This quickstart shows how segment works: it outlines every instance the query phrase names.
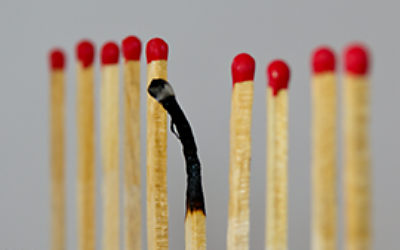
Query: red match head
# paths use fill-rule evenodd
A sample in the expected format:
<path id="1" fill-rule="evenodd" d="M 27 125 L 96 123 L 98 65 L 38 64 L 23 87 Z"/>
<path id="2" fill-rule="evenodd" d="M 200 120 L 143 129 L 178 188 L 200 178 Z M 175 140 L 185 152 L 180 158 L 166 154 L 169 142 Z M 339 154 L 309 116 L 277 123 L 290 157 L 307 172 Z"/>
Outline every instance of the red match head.
<path id="1" fill-rule="evenodd" d="M 335 55 L 331 49 L 327 47 L 318 47 L 314 52 L 312 58 L 312 63 L 313 73 L 315 74 L 335 71 L 336 65 Z"/>
<path id="2" fill-rule="evenodd" d="M 165 41 L 160 38 L 152 38 L 147 44 L 146 49 L 147 63 L 149 63 L 156 60 L 167 60 L 168 58 L 168 45 Z"/>
<path id="3" fill-rule="evenodd" d="M 126 61 L 131 60 L 136 60 L 136 61 L 140 60 L 141 52 L 142 47 L 140 39 L 135 36 L 127 36 L 122 42 L 122 49 L 124 57 Z"/>
<path id="4" fill-rule="evenodd" d="M 82 40 L 84 41 L 79 42 L 76 48 L 76 52 L 78 60 L 81 62 L 84 68 L 91 66 L 93 64 L 94 56 L 94 48 L 93 43 L 87 40 Z"/>
<path id="5" fill-rule="evenodd" d="M 63 70 L 65 65 L 65 59 L 64 52 L 60 49 L 53 49 L 50 53 L 49 57 L 50 61 L 50 66 L 52 70 Z"/>
<path id="6" fill-rule="evenodd" d="M 351 44 L 346 48 L 344 52 L 345 64 L 345 69 L 346 73 L 349 73 L 359 75 L 363 75 L 368 74 L 369 68 L 369 56 L 368 49 L 364 46 L 360 44 Z"/>
<path id="7" fill-rule="evenodd" d="M 102 65 L 117 64 L 119 60 L 119 49 L 117 44 L 113 42 L 108 42 L 102 47 L 101 54 Z"/>
<path id="8" fill-rule="evenodd" d="M 281 89 L 287 89 L 289 80 L 290 78 L 290 70 L 286 63 L 284 61 L 280 60 L 274 60 L 267 68 L 267 73 L 268 83 L 269 87 L 271 87 L 273 91 L 273 95 L 276 96 Z"/>
<path id="9" fill-rule="evenodd" d="M 231 66 L 233 85 L 236 83 L 246 81 L 252 80 L 254 79 L 255 67 L 255 60 L 249 54 L 245 53 L 241 53 L 236 56 L 233 60 Z"/>

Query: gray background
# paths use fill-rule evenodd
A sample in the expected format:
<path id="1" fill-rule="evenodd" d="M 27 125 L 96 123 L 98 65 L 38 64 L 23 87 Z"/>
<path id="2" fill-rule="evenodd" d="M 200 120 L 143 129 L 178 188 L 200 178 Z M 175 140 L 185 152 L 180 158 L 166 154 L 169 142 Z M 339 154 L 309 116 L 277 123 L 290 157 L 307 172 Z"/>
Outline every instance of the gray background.
<path id="1" fill-rule="evenodd" d="M 235 54 L 246 51 L 256 58 L 256 68 L 253 123 L 253 141 L 251 184 L 251 249 L 263 249 L 265 228 L 265 158 L 266 147 L 265 66 L 273 59 L 282 58 L 288 62 L 292 71 L 290 91 L 289 192 L 289 249 L 310 249 L 310 125 L 311 117 L 310 94 L 310 53 L 318 45 L 329 44 L 340 56 L 345 45 L 352 41 L 363 41 L 370 47 L 374 57 L 371 88 L 372 111 L 371 132 L 373 168 L 374 241 L 375 249 L 400 249 L 400 217 L 399 180 L 399 114 L 392 110 L 400 105 L 398 99 L 400 88 L 398 83 L 400 66 L 399 5 L 375 1 L 292 1 L 264 3 L 242 2 L 221 3 L 209 1 L 180 3 L 163 1 L 144 2 L 92 1 L 51 2 L 47 1 L 2 1 L 0 6 L 0 249 L 49 249 L 49 117 L 48 52 L 54 46 L 61 46 L 68 54 L 66 106 L 67 132 L 67 229 L 68 249 L 76 249 L 76 119 L 75 44 L 82 38 L 91 38 L 99 48 L 107 40 L 121 41 L 125 36 L 133 34 L 141 38 L 144 46 L 149 39 L 156 36 L 163 37 L 170 45 L 169 78 L 193 127 L 202 161 L 207 211 L 207 243 L 209 249 L 226 249 L 229 154 L 229 125 L 231 86 L 230 64 Z M 180 143 L 169 132 L 168 151 L 168 184 L 170 215 L 170 249 L 184 249 L 184 207 L 185 175 Z M 101 247 L 101 164 L 97 145 L 97 248 Z M 343 235 L 342 167 L 340 150 L 339 157 L 340 248 L 342 249 Z M 146 68 L 142 57 L 142 134 L 145 139 L 145 84 Z M 99 68 L 96 60 L 96 109 L 96 118 L 99 122 Z M 142 141 L 143 187 L 145 191 L 145 145 Z M 96 134 L 99 143 L 99 127 L 97 122 Z M 142 239 L 146 247 L 146 234 Z"/>

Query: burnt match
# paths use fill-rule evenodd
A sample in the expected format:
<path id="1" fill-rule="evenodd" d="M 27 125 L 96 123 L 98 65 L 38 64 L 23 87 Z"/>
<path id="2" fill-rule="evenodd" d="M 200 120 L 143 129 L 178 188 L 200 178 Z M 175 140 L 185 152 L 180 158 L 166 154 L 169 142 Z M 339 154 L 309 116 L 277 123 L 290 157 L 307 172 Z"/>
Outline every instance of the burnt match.
<path id="1" fill-rule="evenodd" d="M 250 210 L 249 206 L 250 182 L 251 141 L 252 108 L 253 102 L 253 85 L 255 69 L 255 60 L 249 54 L 241 53 L 234 58 L 231 66 L 233 85 L 231 107 L 230 136 L 230 192 L 228 218 L 227 250 L 242 250 L 249 249 L 249 223 Z"/>
<path id="2" fill-rule="evenodd" d="M 171 127 L 172 131 L 182 143 L 184 157 L 186 163 L 187 181 L 186 204 L 185 231 L 185 250 L 202 250 L 206 249 L 206 216 L 203 191 L 202 189 L 201 168 L 200 162 L 197 153 L 197 148 L 191 127 L 181 108 L 177 102 L 175 96 L 175 94 L 170 84 L 165 79 L 153 79 L 148 88 L 148 93 L 159 102 L 170 115 L 171 117 Z"/>

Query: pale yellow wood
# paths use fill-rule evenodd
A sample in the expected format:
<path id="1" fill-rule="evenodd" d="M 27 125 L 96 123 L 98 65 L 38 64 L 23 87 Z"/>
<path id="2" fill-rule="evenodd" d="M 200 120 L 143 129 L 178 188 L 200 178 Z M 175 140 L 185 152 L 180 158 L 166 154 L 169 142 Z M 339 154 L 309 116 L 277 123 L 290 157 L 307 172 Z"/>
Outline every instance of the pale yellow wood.
<path id="1" fill-rule="evenodd" d="M 95 153 L 94 134 L 95 130 L 94 123 L 94 75 L 93 66 L 85 67 L 79 62 L 77 68 L 77 143 L 77 156 L 78 160 L 77 175 L 77 187 L 78 209 L 78 250 L 95 250 Z"/>
<path id="2" fill-rule="evenodd" d="M 284 89 L 279 91 L 277 95 L 273 96 L 272 88 L 268 88 L 267 93 L 267 145 L 268 149 L 267 156 L 267 192 L 266 245 L 266 250 L 287 250 L 287 195 L 288 185 L 287 181 L 288 175 L 287 171 L 288 163 L 287 155 L 288 153 L 288 92 Z"/>
<path id="3" fill-rule="evenodd" d="M 129 60 L 124 63 L 124 129 L 125 133 L 124 138 L 124 228 L 125 226 L 124 235 L 124 246 L 125 250 L 141 250 L 141 178 L 140 140 L 140 61 L 133 61 Z"/>
<path id="4" fill-rule="evenodd" d="M 206 217 L 202 210 L 195 210 L 192 212 L 189 210 L 186 215 L 185 222 L 185 250 L 206 250 Z"/>
<path id="5" fill-rule="evenodd" d="M 102 67 L 101 100 L 101 132 L 102 150 L 103 172 L 103 211 L 104 215 L 103 226 L 103 250 L 116 250 L 120 249 L 120 244 L 119 240 L 120 236 L 120 224 L 119 187 L 120 183 L 119 178 L 119 70 L 118 63 L 114 65 L 107 65 Z"/>
<path id="6" fill-rule="evenodd" d="M 312 150 L 312 191 L 313 195 L 312 208 L 312 250 L 333 250 L 337 249 L 337 207 L 336 176 L 336 117 L 337 95 L 336 90 L 337 88 L 336 75 L 332 72 L 318 74 L 313 76 L 312 83 L 312 107 L 313 111 L 312 128 L 313 149 Z"/>
<path id="7" fill-rule="evenodd" d="M 169 248 L 168 229 L 168 218 L 169 214 L 168 209 L 167 184 L 167 114 L 163 107 L 152 97 L 148 95 L 147 98 L 147 222 L 148 250 L 166 250 Z M 149 62 L 147 69 L 147 87 L 151 82 L 153 78 L 160 78 L 167 79 L 167 61 L 163 60 Z"/>
<path id="8" fill-rule="evenodd" d="M 249 250 L 249 200 L 251 144 L 251 125 L 252 115 L 253 93 L 253 81 L 243 81 L 245 82 L 235 83 L 232 94 L 230 141 L 230 194 L 228 218 L 228 231 L 227 240 L 228 250 Z"/>
<path id="9" fill-rule="evenodd" d="M 53 70 L 50 75 L 50 113 L 51 145 L 50 147 L 51 161 L 50 171 L 51 175 L 51 250 L 62 250 L 66 249 L 65 242 L 65 185 L 65 123 L 65 78 L 63 70 Z"/>
<path id="10" fill-rule="evenodd" d="M 360 76 L 348 75 L 344 77 L 343 91 L 344 89 L 344 107 L 343 111 L 344 117 L 344 146 L 345 148 L 344 153 L 345 193 L 345 228 L 345 250 L 367 250 L 372 249 L 371 240 L 372 235 L 371 224 L 371 187 L 370 164 L 370 156 L 368 130 L 369 130 L 369 87 L 368 78 Z"/>

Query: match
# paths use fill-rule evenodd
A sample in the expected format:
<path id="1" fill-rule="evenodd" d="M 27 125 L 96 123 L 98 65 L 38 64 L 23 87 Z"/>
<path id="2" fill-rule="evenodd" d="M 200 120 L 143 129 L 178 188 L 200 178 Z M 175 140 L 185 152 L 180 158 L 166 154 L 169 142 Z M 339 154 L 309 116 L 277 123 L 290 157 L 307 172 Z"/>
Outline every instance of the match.
<path id="1" fill-rule="evenodd" d="M 147 98 L 147 227 L 148 249 L 151 250 L 169 249 L 169 243 L 168 224 L 169 220 L 167 189 L 167 116 L 166 112 L 158 102 L 149 96 Z M 168 46 L 166 42 L 159 38 L 153 38 L 148 42 L 146 47 L 147 67 L 147 86 L 149 86 L 154 79 L 162 79 L 167 80 L 167 70 Z"/>
<path id="2" fill-rule="evenodd" d="M 124 89 L 123 93 L 124 99 L 124 223 L 124 242 L 126 250 L 135 249 L 142 249 L 141 240 L 141 215 L 141 179 L 140 136 L 140 69 L 141 41 L 135 36 L 128 36 L 122 42 L 122 51 L 125 59 L 124 66 Z"/>
<path id="3" fill-rule="evenodd" d="M 66 200 L 65 193 L 65 56 L 63 51 L 59 49 L 55 49 L 50 52 L 50 134 L 50 145 L 50 160 L 51 164 L 50 168 L 51 182 L 51 250 L 62 250 L 66 249 L 65 200 Z"/>
<path id="4" fill-rule="evenodd" d="M 372 249 L 371 206 L 371 181 L 370 170 L 369 127 L 369 58 L 368 51 L 362 44 L 352 44 L 347 47 L 344 52 L 345 73 L 343 87 L 344 96 L 343 100 L 344 136 L 344 165 L 345 197 L 345 248 L 348 250 L 356 250 L 360 249 L 367 250 Z"/>
<path id="5" fill-rule="evenodd" d="M 337 207 L 336 176 L 336 138 L 337 134 L 336 129 L 337 117 L 336 113 L 337 100 L 336 61 L 333 51 L 327 47 L 320 47 L 313 52 L 312 59 L 312 68 L 313 72 L 312 81 L 312 109 L 313 113 L 312 126 L 312 140 L 313 144 L 312 151 L 312 194 L 313 198 L 312 209 L 312 250 L 333 250 L 337 249 Z"/>
<path id="6" fill-rule="evenodd" d="M 113 42 L 108 42 L 102 47 L 101 54 L 102 67 L 101 68 L 101 133 L 102 151 L 103 173 L 103 213 L 104 217 L 103 224 L 103 250 L 111 250 L 120 249 L 120 222 L 119 187 L 120 183 L 119 178 L 119 63 L 119 50 L 118 45 Z"/>
<path id="7" fill-rule="evenodd" d="M 186 204 L 185 231 L 185 250 L 206 250 L 206 216 L 203 192 L 202 187 L 201 168 L 197 153 L 197 148 L 190 125 L 183 112 L 176 100 L 174 91 L 169 83 L 163 79 L 153 79 L 148 88 L 148 93 L 159 102 L 170 115 L 171 117 L 171 127 L 172 131 L 182 143 L 184 157 L 186 163 L 187 181 Z M 176 128 L 177 132 L 174 129 Z"/>
<path id="8" fill-rule="evenodd" d="M 290 70 L 286 63 L 280 60 L 275 60 L 267 68 L 268 87 L 267 90 L 267 200 L 266 233 L 266 250 L 287 250 L 287 231 L 288 187 L 288 122 L 288 87 L 290 75 Z"/>
<path id="9" fill-rule="evenodd" d="M 95 250 L 95 216 L 96 212 L 95 205 L 95 141 L 94 98 L 94 70 L 93 66 L 94 54 L 94 45 L 89 41 L 85 40 L 78 43 L 76 50 L 77 62 L 77 141 L 77 156 L 78 160 L 77 175 L 78 218 L 78 249 L 83 250 Z"/>
<path id="10" fill-rule="evenodd" d="M 230 192 L 228 218 L 227 250 L 242 250 L 249 249 L 249 217 L 250 211 L 249 207 L 250 177 L 251 143 L 252 106 L 253 102 L 253 85 L 255 69 L 255 61 L 249 54 L 243 53 L 236 56 L 233 60 L 231 67 L 233 83 L 230 130 Z"/>

